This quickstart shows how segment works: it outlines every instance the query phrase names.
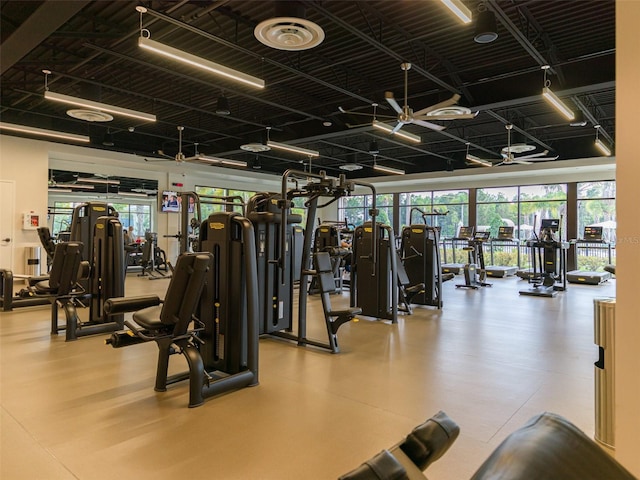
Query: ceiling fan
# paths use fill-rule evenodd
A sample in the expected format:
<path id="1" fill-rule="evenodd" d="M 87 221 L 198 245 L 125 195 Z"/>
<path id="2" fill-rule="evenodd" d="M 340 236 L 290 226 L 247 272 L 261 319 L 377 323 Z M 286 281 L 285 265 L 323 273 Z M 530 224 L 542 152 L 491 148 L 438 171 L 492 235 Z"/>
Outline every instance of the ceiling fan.
<path id="1" fill-rule="evenodd" d="M 508 133 L 508 139 L 507 146 L 501 149 L 501 154 L 504 160 L 495 164 L 489 159 L 483 159 L 469 153 L 469 143 L 467 143 L 467 152 L 465 158 L 469 165 L 479 165 L 488 167 L 495 166 L 517 164 L 530 164 L 539 161 L 551 161 L 556 160 L 559 156 L 547 157 L 550 151 L 546 150 L 538 153 L 524 155 L 517 157 L 513 154 L 528 152 L 536 148 L 532 146 L 522 143 L 511 145 L 511 131 L 513 128 L 513 124 L 507 124 L 505 127 Z"/>
<path id="2" fill-rule="evenodd" d="M 432 123 L 430 120 L 440 120 L 469 119 L 474 118 L 479 112 L 471 112 L 468 108 L 455 105 L 460 98 L 457 93 L 447 100 L 438 103 L 415 112 L 408 105 L 408 71 L 411 67 L 411 63 L 402 63 L 401 66 L 405 73 L 404 84 L 404 105 L 402 108 L 395 99 L 393 93 L 389 91 L 385 92 L 385 98 L 389 104 L 398 114 L 393 116 L 387 115 L 376 115 L 377 103 L 372 103 L 373 109 L 373 119 L 372 123 L 374 127 L 378 127 L 391 133 L 396 133 L 401 129 L 403 125 L 412 123 L 438 131 L 444 130 L 444 126 Z M 364 115 L 368 116 L 371 114 L 345 109 L 338 106 L 339 112 L 352 115 Z M 388 119 L 396 119 L 397 123 L 394 127 L 388 125 L 377 120 L 378 117 Z M 367 123 L 358 125 L 346 124 L 349 128 L 371 125 Z"/>
<path id="3" fill-rule="evenodd" d="M 404 105 L 401 107 L 396 100 L 393 93 L 389 91 L 385 92 L 385 99 L 389 104 L 397 113 L 397 123 L 391 132 L 395 133 L 407 124 L 415 124 L 438 131 L 442 130 L 446 127 L 429 122 L 429 120 L 439 120 L 470 119 L 476 116 L 479 112 L 472 112 L 467 108 L 455 106 L 461 95 L 455 94 L 449 99 L 414 112 L 408 105 L 408 71 L 411 67 L 411 63 L 401 63 L 401 69 L 405 72 L 404 79 Z"/>

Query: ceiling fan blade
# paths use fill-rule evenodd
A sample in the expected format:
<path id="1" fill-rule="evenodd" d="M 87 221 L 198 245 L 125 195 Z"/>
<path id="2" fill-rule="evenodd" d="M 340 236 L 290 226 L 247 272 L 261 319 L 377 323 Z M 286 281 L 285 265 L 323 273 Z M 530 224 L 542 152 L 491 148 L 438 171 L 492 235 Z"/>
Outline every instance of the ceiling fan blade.
<path id="1" fill-rule="evenodd" d="M 356 115 L 372 117 L 374 116 L 370 113 L 361 112 L 345 110 L 340 107 L 339 108 L 340 112 L 345 114 L 352 115 Z M 385 118 L 394 119 L 398 117 L 395 115 L 376 115 L 376 117 L 381 118 Z"/>
<path id="2" fill-rule="evenodd" d="M 414 118 L 411 123 L 419 125 L 436 131 L 441 131 L 445 129 L 445 127 L 440 125 L 434 124 L 433 123 L 418 119 Z"/>
<path id="3" fill-rule="evenodd" d="M 555 160 L 559 158 L 559 156 L 554 156 L 556 157 L 539 157 L 535 158 L 527 157 L 524 159 L 530 162 L 538 162 L 551 161 Z"/>
<path id="4" fill-rule="evenodd" d="M 495 166 L 501 166 L 507 164 L 507 162 L 503 161 L 501 162 L 500 162 L 496 164 L 493 165 Z"/>
<path id="5" fill-rule="evenodd" d="M 346 127 L 351 129 L 352 128 L 357 128 L 367 126 L 371 126 L 371 124 L 370 122 L 366 122 L 368 123 L 356 124 L 345 123 Z"/>
<path id="6" fill-rule="evenodd" d="M 420 110 L 416 112 L 414 112 L 414 116 L 421 116 L 427 113 L 437 109 L 444 108 L 456 104 L 459 99 L 460 99 L 460 95 L 454 94 L 452 97 L 446 100 L 430 106 Z"/>
<path id="7" fill-rule="evenodd" d="M 544 151 L 536 153 L 528 154 L 517 157 L 519 159 L 526 159 L 524 160 L 541 157 L 548 155 L 549 151 L 547 150 Z"/>
<path id="8" fill-rule="evenodd" d="M 402 113 L 402 109 L 395 99 L 393 93 L 388 91 L 386 92 L 385 93 L 385 98 L 386 100 L 394 110 L 398 113 Z"/>
<path id="9" fill-rule="evenodd" d="M 533 163 L 525 160 L 518 159 L 514 159 L 509 163 L 522 164 L 531 164 Z"/>
<path id="10" fill-rule="evenodd" d="M 467 114 L 455 114 L 429 115 L 418 115 L 414 114 L 413 119 L 429 120 L 447 120 L 468 119 L 472 119 L 476 117 L 479 112 L 474 112 Z"/>
<path id="11" fill-rule="evenodd" d="M 404 124 L 404 122 L 401 122 L 399 121 L 392 130 L 391 133 L 395 133 L 401 129 Z"/>

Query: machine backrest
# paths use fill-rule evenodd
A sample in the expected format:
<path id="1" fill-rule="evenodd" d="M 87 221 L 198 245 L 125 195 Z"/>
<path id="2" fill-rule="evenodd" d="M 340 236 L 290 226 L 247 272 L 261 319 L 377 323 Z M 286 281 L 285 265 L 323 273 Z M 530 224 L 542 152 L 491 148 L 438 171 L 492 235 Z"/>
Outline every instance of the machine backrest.
<path id="1" fill-rule="evenodd" d="M 50 233 L 49 227 L 38 227 L 37 230 L 38 235 L 41 242 L 49 259 L 52 260 L 55 252 L 55 244 L 53 238 Z"/>
<path id="2" fill-rule="evenodd" d="M 319 288 L 322 295 L 332 293 L 336 291 L 336 284 L 330 256 L 328 252 L 318 252 L 314 254 L 314 264 L 318 281 Z"/>
<path id="3" fill-rule="evenodd" d="M 56 245 L 53 260 L 52 267 L 49 274 L 49 287 L 56 290 L 56 295 L 67 295 L 77 283 L 79 267 L 82 258 L 83 244 L 79 242 L 61 242 Z"/>
<path id="4" fill-rule="evenodd" d="M 206 273 L 213 263 L 213 254 L 202 253 L 184 253 L 178 257 L 166 294 L 160 317 L 162 323 L 169 326 L 174 325 L 174 336 L 186 333 L 189 324 L 198 304 L 206 279 Z"/>

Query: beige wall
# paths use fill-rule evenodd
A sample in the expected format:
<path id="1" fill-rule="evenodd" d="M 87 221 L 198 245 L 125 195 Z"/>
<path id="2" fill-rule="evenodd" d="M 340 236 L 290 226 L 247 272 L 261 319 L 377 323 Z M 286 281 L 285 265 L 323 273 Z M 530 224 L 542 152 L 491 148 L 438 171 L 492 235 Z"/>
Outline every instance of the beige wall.
<path id="1" fill-rule="evenodd" d="M 638 133 L 638 113 L 640 106 L 640 93 L 638 89 L 640 82 L 640 37 L 638 33 L 640 24 L 640 2 L 633 0 L 617 0 L 617 9 L 616 109 L 617 202 L 618 237 L 617 254 L 617 295 L 615 335 L 616 361 L 615 383 L 616 425 L 615 434 L 616 458 L 640 479 L 640 297 L 639 293 L 640 281 L 640 219 L 637 212 L 640 201 L 640 190 L 637 185 L 640 178 L 640 151 L 637 140 Z"/>
<path id="2" fill-rule="evenodd" d="M 13 227 L 13 258 L 12 265 L 2 267 L 11 269 L 15 274 L 26 273 L 26 266 L 25 247 L 40 245 L 36 230 L 22 230 L 22 214 L 31 211 L 39 213 L 46 223 L 47 202 L 48 158 L 48 152 L 53 144 L 46 142 L 35 142 L 25 139 L 7 136 L 0 136 L 0 179 L 14 181 L 15 205 Z"/>

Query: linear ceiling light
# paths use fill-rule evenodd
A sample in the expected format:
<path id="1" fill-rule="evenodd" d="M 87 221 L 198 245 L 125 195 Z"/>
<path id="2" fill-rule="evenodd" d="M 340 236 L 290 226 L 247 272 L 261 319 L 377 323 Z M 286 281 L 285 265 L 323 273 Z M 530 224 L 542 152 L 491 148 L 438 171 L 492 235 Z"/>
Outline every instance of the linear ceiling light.
<path id="1" fill-rule="evenodd" d="M 392 168 L 394 167 L 385 166 L 377 164 L 377 157 L 374 153 L 374 161 L 373 166 L 372 168 L 377 171 L 381 171 L 387 173 L 395 174 L 400 175 L 405 174 L 405 171 L 400 169 Z"/>
<path id="2" fill-rule="evenodd" d="M 121 181 L 117 180 L 102 179 L 86 178 L 82 178 L 80 179 L 84 182 L 100 184 L 115 185 L 119 185 Z"/>
<path id="3" fill-rule="evenodd" d="M 156 122 L 156 117 L 155 115 L 106 104 L 68 95 L 58 93 L 47 90 L 43 93 L 45 99 L 57 101 L 63 103 L 87 108 L 124 116 L 150 122 Z"/>
<path id="4" fill-rule="evenodd" d="M 611 151 L 609 147 L 599 138 L 599 131 L 601 127 L 599 124 L 594 126 L 596 130 L 596 136 L 594 144 L 605 156 L 611 156 Z"/>
<path id="5" fill-rule="evenodd" d="M 574 112 L 558 97 L 555 94 L 549 87 L 551 82 L 547 78 L 547 71 L 551 66 L 545 65 L 541 67 L 544 72 L 544 83 L 542 92 L 542 96 L 560 112 L 566 118 L 571 121 L 575 118 Z"/>
<path id="6" fill-rule="evenodd" d="M 90 138 L 87 136 L 73 134 L 49 130 L 2 122 L 0 122 L 0 129 L 36 135 L 56 138 L 88 143 L 90 142 Z"/>
<path id="7" fill-rule="evenodd" d="M 54 185 L 50 185 L 49 188 L 55 188 L 74 189 L 95 189 L 94 185 L 72 184 L 58 184 Z"/>
<path id="8" fill-rule="evenodd" d="M 283 150 L 295 153 L 297 153 L 313 157 L 316 157 L 320 155 L 318 151 L 308 149 L 268 140 L 266 144 L 269 147 Z"/>
<path id="9" fill-rule="evenodd" d="M 146 198 L 147 196 L 147 195 L 143 193 L 127 192 L 118 192 L 118 195 L 122 196 L 131 197 L 142 197 Z"/>
<path id="10" fill-rule="evenodd" d="M 247 162 L 243 161 L 228 159 L 221 158 L 202 154 L 200 154 L 195 157 L 191 157 L 195 160 L 198 160 L 207 162 L 213 164 L 219 164 L 233 166 L 243 167 L 247 167 Z"/>
<path id="11" fill-rule="evenodd" d="M 377 120 L 373 120 L 372 125 L 374 127 L 397 136 L 416 143 L 421 143 L 422 141 L 421 137 L 412 133 L 403 131 L 404 130 L 393 131 L 393 127 Z"/>
<path id="12" fill-rule="evenodd" d="M 67 188 L 63 189 L 59 188 L 51 188 L 51 186 L 48 190 L 49 193 L 71 193 L 74 191 L 72 190 Z"/>
<path id="13" fill-rule="evenodd" d="M 225 77 L 257 88 L 264 88 L 265 84 L 264 80 L 258 78 L 202 58 L 183 51 L 152 40 L 148 37 L 140 36 L 138 40 L 139 47 L 155 53 L 172 59 Z"/>
<path id="14" fill-rule="evenodd" d="M 473 163 L 486 167 L 490 167 L 493 166 L 492 162 L 482 159 L 470 154 L 466 154 L 466 160 Z"/>
<path id="15" fill-rule="evenodd" d="M 471 10 L 464 5 L 461 0 L 441 0 L 444 5 L 461 20 L 465 24 L 471 23 L 472 19 L 472 14 Z"/>

